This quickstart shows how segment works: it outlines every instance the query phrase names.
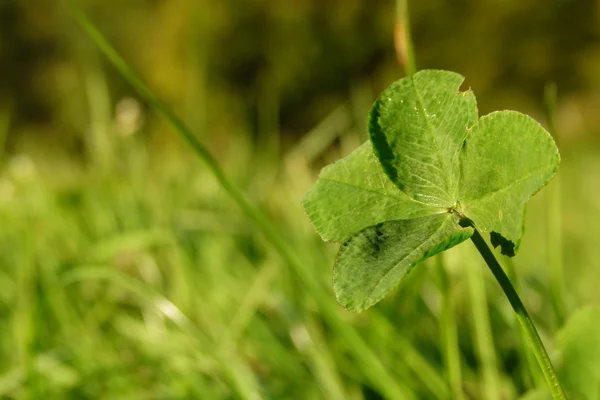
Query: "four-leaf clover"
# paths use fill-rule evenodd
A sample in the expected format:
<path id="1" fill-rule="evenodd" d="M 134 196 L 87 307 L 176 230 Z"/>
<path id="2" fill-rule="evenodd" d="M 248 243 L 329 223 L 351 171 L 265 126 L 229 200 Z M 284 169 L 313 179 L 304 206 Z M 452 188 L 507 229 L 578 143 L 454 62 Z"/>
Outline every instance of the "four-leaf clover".
<path id="1" fill-rule="evenodd" d="M 346 157 L 323 169 L 317 181 L 307 194 L 303 203 L 305 211 L 324 240 L 342 244 L 334 266 L 334 291 L 339 302 L 349 310 L 358 312 L 372 306 L 393 289 L 410 268 L 425 259 L 460 243 L 472 236 L 474 228 L 490 233 L 493 246 L 500 245 L 503 254 L 513 257 L 518 250 L 523 230 L 524 207 L 529 198 L 550 180 L 558 168 L 559 156 L 555 143 L 542 126 L 528 116 L 512 111 L 495 112 L 479 118 L 474 94 L 470 90 L 460 93 L 459 88 L 464 78 L 456 73 L 434 70 L 424 70 L 396 82 L 382 93 L 370 112 L 368 127 L 370 140 Z"/>

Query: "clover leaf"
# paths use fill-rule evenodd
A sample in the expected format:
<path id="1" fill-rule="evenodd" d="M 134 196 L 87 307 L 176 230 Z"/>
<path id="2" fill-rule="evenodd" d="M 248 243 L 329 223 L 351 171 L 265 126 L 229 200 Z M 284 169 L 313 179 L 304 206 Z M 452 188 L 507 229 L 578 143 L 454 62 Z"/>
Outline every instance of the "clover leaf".
<path id="1" fill-rule="evenodd" d="M 514 256 L 518 250 L 523 230 L 524 207 L 528 199 L 550 180 L 558 168 L 559 155 L 554 141 L 544 128 L 528 116 L 512 111 L 495 112 L 479 118 L 475 97 L 471 91 L 460 92 L 459 88 L 465 78 L 456 73 L 436 70 L 425 70 L 395 82 L 381 94 L 370 112 L 368 126 L 370 139 L 345 158 L 325 167 L 303 201 L 305 211 L 324 240 L 342 244 L 334 268 L 334 291 L 339 302 L 349 310 L 358 312 L 372 306 L 396 286 L 406 272 L 420 261 L 454 246 L 473 235 L 473 227 L 491 234 L 492 245 L 501 247 L 503 255 Z"/>

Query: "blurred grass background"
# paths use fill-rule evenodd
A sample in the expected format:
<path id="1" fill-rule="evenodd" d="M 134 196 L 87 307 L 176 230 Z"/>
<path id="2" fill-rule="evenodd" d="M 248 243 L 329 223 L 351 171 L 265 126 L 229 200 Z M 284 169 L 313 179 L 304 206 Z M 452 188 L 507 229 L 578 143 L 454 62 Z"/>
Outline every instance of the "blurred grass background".
<path id="1" fill-rule="evenodd" d="M 364 314 L 352 315 L 336 305 L 329 280 L 337 246 L 322 243 L 305 218 L 299 202 L 322 166 L 350 152 L 365 139 L 365 118 L 375 96 L 402 73 L 394 49 L 395 2 L 388 0 L 168 0 L 84 0 L 78 2 L 121 54 L 210 149 L 233 181 L 266 213 L 297 256 L 301 270 L 286 263 L 230 199 L 192 153 L 108 63 L 57 1 L 1 0 L 0 15 L 0 399 L 69 398 L 80 399 L 383 399 L 515 399 L 544 384 L 503 294 L 469 242 L 413 270 L 395 294 Z M 525 112 L 544 123 L 544 86 L 555 81 L 559 93 L 556 115 L 557 137 L 563 160 L 559 178 L 530 202 L 521 253 L 512 261 L 504 260 L 554 359 L 561 364 L 554 340 L 565 320 L 582 305 L 599 304 L 600 170 L 600 0 L 446 2 L 429 0 L 411 3 L 411 21 L 418 67 L 447 69 L 462 73 L 478 98 L 480 114 L 507 108 Z M 460 366 L 459 394 L 448 371 L 447 347 L 457 343 L 455 363 Z"/>

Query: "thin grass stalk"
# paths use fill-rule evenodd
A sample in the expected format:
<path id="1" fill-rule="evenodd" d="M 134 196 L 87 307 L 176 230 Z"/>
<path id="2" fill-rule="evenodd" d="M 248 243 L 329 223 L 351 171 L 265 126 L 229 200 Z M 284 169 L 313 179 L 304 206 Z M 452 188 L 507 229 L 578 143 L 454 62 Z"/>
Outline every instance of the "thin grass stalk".
<path id="1" fill-rule="evenodd" d="M 443 347 L 444 363 L 446 368 L 448 383 L 451 389 L 453 399 L 457 400 L 461 400 L 465 399 L 462 387 L 462 375 L 460 353 L 454 303 L 452 299 L 449 277 L 446 270 L 443 253 L 436 255 L 436 269 L 441 297 L 441 313 L 440 320 L 442 341 Z"/>
<path id="2" fill-rule="evenodd" d="M 309 340 L 308 345 L 303 350 L 306 354 L 312 369 L 314 370 L 313 375 L 316 376 L 322 391 L 325 398 L 333 400 L 344 400 L 348 398 L 346 391 L 335 365 L 334 356 L 328 347 L 325 339 L 322 334 L 314 317 L 306 316 L 306 322 L 305 331 Z"/>
<path id="3" fill-rule="evenodd" d="M 501 400 L 500 387 L 501 389 L 495 348 L 489 316 L 489 312 L 484 278 L 477 266 L 469 263 L 470 270 L 467 275 L 469 291 L 469 296 L 472 309 L 472 319 L 474 334 L 474 343 L 481 366 L 482 372 L 482 398 L 489 400 Z"/>
<path id="4" fill-rule="evenodd" d="M 399 64 L 404 68 L 405 75 L 410 76 L 417 72 L 417 67 L 414 52 L 414 47 L 412 41 L 410 20 L 409 15 L 408 0 L 396 0 L 396 15 L 395 34 L 394 41 L 397 59 Z"/>
<path id="5" fill-rule="evenodd" d="M 112 141 L 109 135 L 109 127 L 111 123 L 111 119 L 110 100 L 106 80 L 96 56 L 96 54 L 83 57 L 85 66 L 83 72 L 84 86 L 86 94 L 91 125 L 87 139 L 87 150 L 94 163 L 94 168 L 104 173 L 110 168 L 114 158 Z"/>
<path id="6" fill-rule="evenodd" d="M 564 292 L 564 272 L 562 246 L 561 193 L 560 177 L 558 174 L 549 185 L 547 196 L 547 225 L 546 234 L 548 257 L 548 261 L 550 268 L 550 285 L 552 304 L 554 310 L 557 326 L 559 327 L 563 325 L 565 317 Z M 551 83 L 546 85 L 544 96 L 546 119 L 548 129 L 558 146 L 559 142 L 556 127 L 556 122 L 557 88 L 555 84 Z"/>
<path id="7" fill-rule="evenodd" d="M 449 388 L 443 377 L 428 361 L 426 357 L 414 347 L 410 341 L 404 337 L 394 334 L 396 328 L 391 322 L 380 313 L 373 312 L 370 317 L 371 321 L 370 326 L 374 335 L 374 339 L 383 343 L 389 340 L 392 344 L 389 356 L 398 358 L 403 360 L 404 364 L 413 372 L 417 379 L 423 382 L 423 387 L 427 388 L 437 399 L 445 399 L 452 398 Z"/>
<path id="8" fill-rule="evenodd" d="M 524 331 L 520 329 L 520 339 L 519 343 L 520 347 L 520 355 L 522 358 L 525 365 L 522 369 L 522 377 L 525 384 L 532 388 L 538 387 L 543 384 L 543 378 L 541 374 L 534 354 L 529 350 L 527 337 Z M 519 280 L 516 273 L 513 259 L 506 257 L 504 264 L 506 267 L 508 277 L 513 284 L 517 293 L 519 290 Z M 518 323 L 518 319 L 515 318 L 515 322 Z"/>

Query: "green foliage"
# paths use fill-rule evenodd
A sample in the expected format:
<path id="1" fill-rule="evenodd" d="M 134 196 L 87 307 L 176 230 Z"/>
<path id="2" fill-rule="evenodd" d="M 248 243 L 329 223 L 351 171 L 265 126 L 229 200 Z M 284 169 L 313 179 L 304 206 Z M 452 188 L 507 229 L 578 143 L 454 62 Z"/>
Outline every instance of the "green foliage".
<path id="1" fill-rule="evenodd" d="M 600 400 L 600 308 L 585 308 L 574 314 L 558 336 L 559 345 L 562 350 L 563 356 L 562 367 L 560 371 L 561 379 L 571 399 L 584 400 Z"/>
<path id="2" fill-rule="evenodd" d="M 470 237 L 473 226 L 491 234 L 494 246 L 501 245 L 503 255 L 514 256 L 518 250 L 523 229 L 524 208 L 528 199 L 550 180 L 558 168 L 559 154 L 551 136 L 534 120 L 520 113 L 509 111 L 495 112 L 478 119 L 475 97 L 471 91 L 459 92 L 463 77 L 453 72 L 426 70 L 396 82 L 383 92 L 371 110 L 369 121 L 370 144 L 366 143 L 346 158 L 324 169 L 304 200 L 304 208 L 318 231 L 325 240 L 343 243 L 334 268 L 334 289 L 341 304 L 352 311 L 362 311 L 379 301 L 398 283 L 409 268 L 428 257 L 456 245 Z"/>

